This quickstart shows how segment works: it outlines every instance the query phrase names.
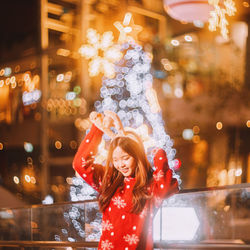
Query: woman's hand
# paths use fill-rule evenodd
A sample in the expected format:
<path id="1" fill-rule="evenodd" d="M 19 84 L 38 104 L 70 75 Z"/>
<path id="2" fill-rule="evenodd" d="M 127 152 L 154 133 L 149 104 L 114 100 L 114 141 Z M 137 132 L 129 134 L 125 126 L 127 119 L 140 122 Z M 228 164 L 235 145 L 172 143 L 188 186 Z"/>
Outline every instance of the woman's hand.
<path id="1" fill-rule="evenodd" d="M 105 118 L 107 121 L 108 126 L 114 126 L 117 131 L 118 135 L 123 135 L 125 134 L 123 126 L 121 121 L 119 117 L 115 112 L 108 110 L 106 110 L 105 112 L 104 110 Z"/>
<path id="2" fill-rule="evenodd" d="M 90 113 L 89 117 L 91 122 L 98 128 L 103 131 L 103 121 L 104 115 L 100 113 L 94 111 Z"/>
<path id="3" fill-rule="evenodd" d="M 91 122 L 99 129 L 109 136 L 112 140 L 115 136 L 116 135 L 112 132 L 111 127 L 113 126 L 113 122 L 111 118 L 100 113 L 94 111 L 92 112 L 91 112 L 89 117 Z"/>

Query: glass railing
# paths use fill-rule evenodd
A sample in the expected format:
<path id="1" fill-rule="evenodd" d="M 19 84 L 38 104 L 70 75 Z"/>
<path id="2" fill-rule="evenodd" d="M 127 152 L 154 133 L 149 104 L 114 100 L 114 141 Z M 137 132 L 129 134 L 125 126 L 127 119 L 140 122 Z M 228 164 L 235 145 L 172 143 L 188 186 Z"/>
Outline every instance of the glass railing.
<path id="1" fill-rule="evenodd" d="M 185 248 L 187 249 L 217 246 L 226 249 L 233 248 L 237 249 L 242 248 L 250 248 L 250 184 L 240 184 L 240 185 L 217 188 L 183 191 L 165 200 L 154 218 L 154 240 L 155 248 L 164 249 L 177 249 Z M 64 203 L 58 203 L 50 205 L 40 205 L 22 208 L 0 210 L 0 246 L 6 245 L 19 242 L 28 245 L 32 242 L 39 245 L 39 242 L 55 245 L 51 249 L 56 248 L 56 243 L 60 246 L 86 244 L 93 247 L 97 246 L 101 233 L 101 227 L 100 227 L 102 216 L 100 212 L 96 201 L 82 201 L 84 202 Z"/>

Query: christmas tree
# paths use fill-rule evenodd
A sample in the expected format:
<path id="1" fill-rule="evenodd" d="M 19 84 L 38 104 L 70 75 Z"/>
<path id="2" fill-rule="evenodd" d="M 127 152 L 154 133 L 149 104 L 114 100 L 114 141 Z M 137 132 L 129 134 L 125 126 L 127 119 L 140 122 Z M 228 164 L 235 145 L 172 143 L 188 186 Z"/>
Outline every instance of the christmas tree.
<path id="1" fill-rule="evenodd" d="M 161 109 L 158 102 L 156 92 L 153 88 L 153 78 L 150 72 L 151 70 L 151 56 L 143 50 L 142 46 L 131 42 L 126 42 L 121 45 L 121 50 L 125 56 L 116 64 L 115 68 L 116 76 L 112 79 L 104 77 L 102 82 L 102 86 L 100 90 L 100 95 L 102 99 L 95 102 L 95 108 L 97 112 L 103 112 L 106 110 L 110 110 L 116 112 L 120 118 L 125 128 L 133 130 L 141 136 L 149 159 L 152 164 L 152 151 L 156 146 L 165 150 L 167 154 L 170 168 L 174 170 L 178 168 L 179 161 L 174 159 L 176 152 L 176 150 L 172 148 L 173 142 L 170 138 L 170 136 L 166 134 L 164 124 L 161 113 Z M 109 137 L 104 137 L 105 141 L 109 140 Z M 179 180 L 179 175 L 173 176 Z"/>

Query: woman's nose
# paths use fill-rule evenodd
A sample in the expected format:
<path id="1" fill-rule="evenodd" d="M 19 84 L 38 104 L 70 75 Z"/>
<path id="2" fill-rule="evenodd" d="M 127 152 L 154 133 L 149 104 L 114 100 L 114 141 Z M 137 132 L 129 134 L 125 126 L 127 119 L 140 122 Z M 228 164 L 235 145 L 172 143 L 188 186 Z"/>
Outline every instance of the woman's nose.
<path id="1" fill-rule="evenodd" d="M 120 167 L 124 167 L 124 163 L 121 159 L 121 161 L 119 161 L 118 166 Z"/>

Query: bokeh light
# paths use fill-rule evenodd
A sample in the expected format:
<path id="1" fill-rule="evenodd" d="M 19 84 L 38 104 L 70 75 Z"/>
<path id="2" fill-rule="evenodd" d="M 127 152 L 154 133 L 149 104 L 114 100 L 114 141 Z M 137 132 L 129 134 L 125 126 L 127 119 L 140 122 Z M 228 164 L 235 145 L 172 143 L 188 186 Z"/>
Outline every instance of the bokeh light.
<path id="1" fill-rule="evenodd" d="M 57 149 L 61 149 L 62 147 L 62 143 L 61 142 L 57 140 L 55 143 L 56 150 Z"/>
<path id="2" fill-rule="evenodd" d="M 15 177 L 14 175 L 13 180 L 15 184 L 19 184 L 20 182 L 19 178 L 16 176 Z"/>
<path id="3" fill-rule="evenodd" d="M 222 122 L 217 122 L 216 124 L 216 128 L 219 130 L 220 130 L 224 127 L 223 126 Z"/>

